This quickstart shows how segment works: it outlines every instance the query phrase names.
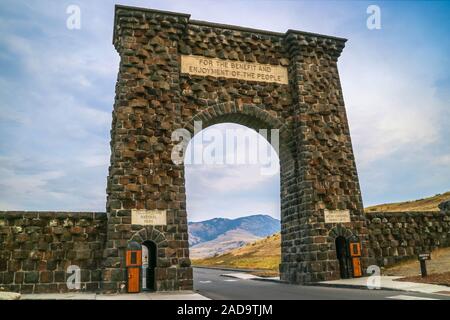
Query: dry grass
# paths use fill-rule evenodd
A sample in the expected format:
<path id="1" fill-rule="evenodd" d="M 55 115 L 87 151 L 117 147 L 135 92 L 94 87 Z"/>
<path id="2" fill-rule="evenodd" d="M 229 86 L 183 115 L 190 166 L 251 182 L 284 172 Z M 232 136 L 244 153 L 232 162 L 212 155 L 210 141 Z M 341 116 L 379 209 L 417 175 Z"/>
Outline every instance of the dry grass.
<path id="1" fill-rule="evenodd" d="M 267 271 L 262 271 L 252 272 L 250 273 L 256 276 L 263 277 L 278 277 L 279 275 L 279 271 L 277 270 L 269 270 Z"/>
<path id="2" fill-rule="evenodd" d="M 411 282 L 424 283 L 440 285 L 450 286 L 450 272 L 444 272 L 446 273 L 434 274 L 429 275 L 426 277 L 417 276 L 411 277 L 407 277 L 396 280 L 398 281 L 404 281 Z"/>
<path id="3" fill-rule="evenodd" d="M 430 197 L 413 201 L 409 201 L 396 203 L 383 204 L 372 206 L 365 208 L 365 212 L 374 212 L 387 211 L 391 212 L 412 211 L 439 211 L 438 205 L 442 202 L 450 199 L 450 192 L 445 192 L 447 193 L 440 194 Z"/>
<path id="4" fill-rule="evenodd" d="M 395 265 L 385 269 L 383 272 L 384 275 L 395 276 L 404 276 L 401 281 L 413 281 L 404 279 L 415 279 L 419 278 L 423 281 L 425 281 L 429 278 L 431 282 L 435 279 L 439 279 L 441 275 L 449 273 L 450 267 L 450 248 L 443 248 L 435 250 L 431 254 L 431 260 L 426 261 L 427 267 L 427 272 L 430 276 L 422 280 L 420 276 L 420 264 L 417 258 L 412 259 Z"/>
<path id="5" fill-rule="evenodd" d="M 280 262 L 281 244 L 280 234 L 279 233 L 263 239 L 214 257 L 193 260 L 193 265 L 204 266 L 225 267 L 241 269 L 253 269 L 262 270 L 254 274 L 267 277 L 277 276 Z M 434 211 L 438 210 L 438 204 L 446 200 L 450 199 L 450 191 L 430 198 L 413 201 L 398 203 L 380 205 L 366 208 L 366 211 Z M 428 271 L 429 275 L 436 274 L 442 274 L 450 270 L 450 248 L 445 249 L 439 249 L 432 253 L 432 260 L 427 261 Z M 399 276 L 414 277 L 420 274 L 420 269 L 418 259 L 413 260 L 401 263 L 389 268 L 384 271 L 384 275 L 394 275 Z"/>
<path id="6" fill-rule="evenodd" d="M 206 266 L 225 267 L 247 269 L 255 269 L 271 271 L 271 276 L 275 276 L 278 275 L 278 271 L 280 260 L 280 251 L 281 253 L 280 244 L 280 235 L 279 233 L 230 251 L 224 254 L 213 257 L 202 259 L 193 260 L 193 265 Z"/>

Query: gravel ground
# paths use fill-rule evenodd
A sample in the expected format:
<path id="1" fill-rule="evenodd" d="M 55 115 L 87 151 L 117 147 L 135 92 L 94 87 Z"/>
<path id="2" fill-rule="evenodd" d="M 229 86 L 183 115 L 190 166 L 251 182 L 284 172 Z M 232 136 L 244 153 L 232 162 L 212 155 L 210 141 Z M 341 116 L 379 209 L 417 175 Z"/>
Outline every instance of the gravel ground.
<path id="1" fill-rule="evenodd" d="M 397 281 L 409 281 L 423 283 L 437 284 L 450 286 L 450 248 L 444 248 L 433 251 L 431 255 L 431 260 L 426 261 L 428 277 L 423 278 L 421 277 L 420 268 L 420 264 L 418 260 L 413 260 L 401 263 L 392 267 L 388 268 L 383 271 L 383 275 L 396 276 L 405 276 Z"/>
<path id="2" fill-rule="evenodd" d="M 431 254 L 431 260 L 426 261 L 427 269 L 429 275 L 434 274 L 439 274 L 443 273 L 450 272 L 450 248 L 445 248 L 436 250 Z M 414 258 L 414 260 L 401 263 L 391 267 L 387 268 L 383 271 L 383 275 L 394 276 L 400 276 L 411 277 L 420 275 L 420 264 L 418 260 Z"/>
<path id="3" fill-rule="evenodd" d="M 423 278 L 421 276 L 407 277 L 396 280 L 398 281 L 404 281 L 413 282 L 424 283 L 441 285 L 445 285 L 450 287 L 450 272 L 444 272 L 446 273 L 434 274 L 428 275 L 427 277 Z"/>

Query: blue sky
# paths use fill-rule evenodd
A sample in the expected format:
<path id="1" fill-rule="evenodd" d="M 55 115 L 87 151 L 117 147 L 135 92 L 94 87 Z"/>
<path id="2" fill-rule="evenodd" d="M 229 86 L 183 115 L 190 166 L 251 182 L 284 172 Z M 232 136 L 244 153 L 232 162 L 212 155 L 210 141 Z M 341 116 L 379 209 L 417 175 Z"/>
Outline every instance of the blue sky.
<path id="1" fill-rule="evenodd" d="M 419 198 L 450 190 L 450 37 L 450 2 L 402 1 L 398 2 L 248 1 L 120 1 L 124 4 L 189 13 L 193 19 L 240 25 L 283 32 L 290 28 L 344 37 L 349 39 L 339 62 L 339 67 L 362 190 L 365 205 Z M 105 191 L 109 152 L 109 133 L 119 59 L 111 43 L 115 1 L 33 1 L 3 0 L 0 4 L 0 210 L 105 210 Z M 279 176 L 260 175 L 258 166 L 223 166 L 219 168 L 209 167 L 190 167 L 186 168 L 189 220 L 199 220 L 218 216 L 233 217 L 264 212 L 279 218 Z M 81 30 L 66 29 L 66 9 L 73 3 L 81 8 Z M 367 8 L 372 3 L 381 8 L 381 30 L 370 30 L 366 28 Z"/>

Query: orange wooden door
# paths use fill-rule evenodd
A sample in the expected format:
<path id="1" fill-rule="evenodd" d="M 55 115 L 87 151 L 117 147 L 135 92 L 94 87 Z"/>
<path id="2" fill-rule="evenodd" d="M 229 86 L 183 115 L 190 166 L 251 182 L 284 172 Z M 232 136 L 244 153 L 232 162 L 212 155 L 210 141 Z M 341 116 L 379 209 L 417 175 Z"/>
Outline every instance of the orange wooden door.
<path id="1" fill-rule="evenodd" d="M 126 255 L 126 265 L 127 267 L 134 266 L 141 266 L 142 264 L 142 251 L 140 250 L 127 250 Z"/>
<path id="2" fill-rule="evenodd" d="M 354 257 L 352 258 L 353 270 L 353 276 L 356 277 L 361 277 L 362 275 L 362 271 L 361 262 L 359 257 Z"/>
<path id="3" fill-rule="evenodd" d="M 140 292 L 140 267 L 129 267 L 127 268 L 128 272 L 128 293 L 136 293 Z"/>

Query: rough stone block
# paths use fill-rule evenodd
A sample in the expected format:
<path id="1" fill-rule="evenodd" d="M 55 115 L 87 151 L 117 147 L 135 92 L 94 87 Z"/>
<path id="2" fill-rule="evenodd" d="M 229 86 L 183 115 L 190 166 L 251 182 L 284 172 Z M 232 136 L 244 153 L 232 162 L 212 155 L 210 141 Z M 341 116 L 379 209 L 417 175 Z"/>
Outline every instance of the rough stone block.
<path id="1" fill-rule="evenodd" d="M 38 283 L 39 281 L 39 272 L 35 271 L 28 271 L 30 272 L 25 272 L 25 281 L 23 281 L 27 284 L 34 283 Z"/>

